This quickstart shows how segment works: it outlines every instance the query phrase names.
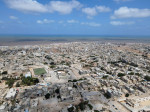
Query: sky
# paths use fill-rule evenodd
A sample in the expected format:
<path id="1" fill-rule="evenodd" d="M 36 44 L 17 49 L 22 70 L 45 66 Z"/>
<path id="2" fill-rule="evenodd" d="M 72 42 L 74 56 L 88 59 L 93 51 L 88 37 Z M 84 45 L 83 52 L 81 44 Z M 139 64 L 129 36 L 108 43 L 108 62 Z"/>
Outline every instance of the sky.
<path id="1" fill-rule="evenodd" d="M 32 35 L 30 34 L 37 35 L 120 35 L 124 36 L 128 35 L 139 36 L 150 36 L 150 0 L 0 0 L 0 35 L 8 35 L 19 34 Z"/>

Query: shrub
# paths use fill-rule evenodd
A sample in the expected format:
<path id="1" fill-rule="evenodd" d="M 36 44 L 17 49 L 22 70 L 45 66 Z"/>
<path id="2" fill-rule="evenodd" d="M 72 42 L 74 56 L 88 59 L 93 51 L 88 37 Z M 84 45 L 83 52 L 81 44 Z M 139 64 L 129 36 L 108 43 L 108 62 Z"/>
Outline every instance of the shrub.
<path id="1" fill-rule="evenodd" d="M 106 75 L 101 78 L 106 79 L 108 78 L 108 75 Z"/>
<path id="2" fill-rule="evenodd" d="M 93 108 L 94 107 L 90 104 L 88 104 L 88 106 L 90 109 L 91 111 Z"/>
<path id="3" fill-rule="evenodd" d="M 126 75 L 123 73 L 118 73 L 118 77 L 122 77 Z"/>
<path id="4" fill-rule="evenodd" d="M 68 107 L 68 112 L 73 112 L 74 108 L 73 106 L 69 108 Z"/>
<path id="5" fill-rule="evenodd" d="M 144 79 L 148 81 L 150 81 L 150 76 L 145 76 Z"/>
<path id="6" fill-rule="evenodd" d="M 7 84 L 9 88 L 13 87 L 13 85 L 15 81 L 15 80 L 11 78 L 12 79 L 8 79 L 6 83 Z"/>
<path id="7" fill-rule="evenodd" d="M 86 107 L 84 103 L 82 102 L 78 105 L 81 110 L 81 111 L 85 110 Z"/>
<path id="8" fill-rule="evenodd" d="M 51 65 L 50 68 L 52 68 L 52 69 L 56 67 L 55 65 Z"/>
<path id="9" fill-rule="evenodd" d="M 129 97 L 129 96 L 128 92 L 125 96 L 125 97 Z"/>
<path id="10" fill-rule="evenodd" d="M 139 73 L 135 73 L 135 75 L 140 76 L 141 76 L 143 75 Z"/>
<path id="11" fill-rule="evenodd" d="M 134 75 L 134 72 L 130 72 L 130 73 L 127 74 L 129 75 Z"/>
<path id="12" fill-rule="evenodd" d="M 58 95 L 59 93 L 59 89 L 56 89 L 55 91 Z"/>
<path id="13" fill-rule="evenodd" d="M 7 71 L 3 71 L 2 74 L 4 75 L 9 73 Z"/>
<path id="14" fill-rule="evenodd" d="M 77 88 L 77 86 L 75 85 L 73 85 L 73 88 Z"/>
<path id="15" fill-rule="evenodd" d="M 22 77 L 22 84 L 24 85 L 31 86 L 29 85 L 34 85 L 38 83 L 39 83 L 39 79 L 37 78 L 28 77 L 26 78 L 27 77 Z"/>
<path id="16" fill-rule="evenodd" d="M 49 99 L 50 98 L 50 94 L 48 92 L 45 96 L 46 99 Z"/>
<path id="17" fill-rule="evenodd" d="M 20 83 L 18 81 L 16 84 L 16 87 L 20 87 Z"/>

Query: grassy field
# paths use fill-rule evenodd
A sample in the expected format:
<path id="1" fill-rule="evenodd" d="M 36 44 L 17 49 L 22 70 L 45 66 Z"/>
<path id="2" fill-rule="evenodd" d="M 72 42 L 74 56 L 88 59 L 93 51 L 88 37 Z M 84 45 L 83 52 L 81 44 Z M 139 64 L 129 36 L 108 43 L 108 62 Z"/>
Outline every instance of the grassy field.
<path id="1" fill-rule="evenodd" d="M 34 69 L 34 74 L 37 75 L 42 75 L 46 73 L 46 72 L 44 68 L 36 68 L 38 69 Z"/>

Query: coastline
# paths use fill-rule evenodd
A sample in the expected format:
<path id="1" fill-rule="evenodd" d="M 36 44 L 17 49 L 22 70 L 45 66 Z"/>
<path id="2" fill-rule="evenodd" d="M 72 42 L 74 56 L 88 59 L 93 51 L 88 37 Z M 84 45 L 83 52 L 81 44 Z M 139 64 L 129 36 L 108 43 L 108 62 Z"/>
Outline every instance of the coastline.
<path id="1" fill-rule="evenodd" d="M 30 36 L 26 37 L 27 36 L 6 36 L 8 37 L 4 36 L 5 37 L 1 36 L 0 37 L 0 46 L 15 46 L 20 45 L 18 46 L 29 45 L 41 45 L 45 44 L 60 43 L 77 42 L 101 42 L 105 43 L 106 42 L 117 43 L 115 42 L 120 43 L 150 43 L 150 37 L 136 37 L 138 38 L 134 37 L 107 37 L 89 36 L 88 37 L 84 36 L 83 37 L 81 36 L 65 36 L 67 37 L 62 36 L 50 37 L 52 36 L 47 37 L 41 36 L 42 37 L 38 36 L 39 37 L 33 36 L 34 37 Z"/>

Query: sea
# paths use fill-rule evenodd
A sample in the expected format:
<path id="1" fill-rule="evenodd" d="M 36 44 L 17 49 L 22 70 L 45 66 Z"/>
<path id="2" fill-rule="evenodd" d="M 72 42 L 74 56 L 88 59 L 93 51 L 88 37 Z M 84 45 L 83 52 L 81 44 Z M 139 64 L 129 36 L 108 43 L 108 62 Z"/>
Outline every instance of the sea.
<path id="1" fill-rule="evenodd" d="M 150 36 L 142 36 L 124 35 L 0 35 L 0 46 L 6 46 L 23 45 L 28 45 L 45 44 L 57 43 L 76 42 L 89 42 L 93 41 L 100 42 L 108 42 L 131 43 L 150 43 Z"/>

